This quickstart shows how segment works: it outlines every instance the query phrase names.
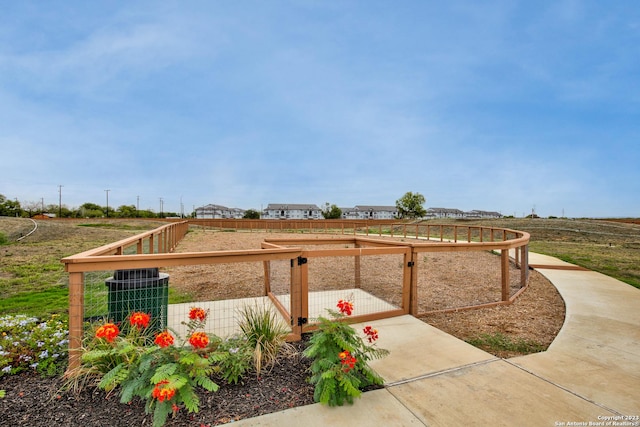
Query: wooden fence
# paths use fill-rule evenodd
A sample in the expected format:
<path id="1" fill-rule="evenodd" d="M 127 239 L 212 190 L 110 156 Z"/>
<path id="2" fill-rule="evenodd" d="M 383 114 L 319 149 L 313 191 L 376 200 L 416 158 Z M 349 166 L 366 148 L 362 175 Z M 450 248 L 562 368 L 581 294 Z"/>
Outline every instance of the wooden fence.
<path id="1" fill-rule="evenodd" d="M 353 282 L 357 290 L 362 287 L 362 260 L 376 256 L 402 257 L 397 281 L 392 284 L 398 297 L 391 306 L 376 309 L 351 320 L 366 321 L 405 314 L 422 315 L 418 309 L 417 279 L 418 275 L 417 260 L 422 252 L 497 251 L 500 255 L 502 297 L 499 301 L 484 305 L 509 304 L 526 288 L 528 280 L 528 233 L 514 230 L 472 226 L 400 223 L 393 221 L 330 221 L 190 220 L 171 223 L 151 231 L 62 259 L 69 277 L 69 370 L 77 367 L 80 363 L 85 317 L 85 273 L 101 271 L 235 263 L 262 262 L 264 267 L 264 295 L 268 297 L 280 312 L 291 324 L 291 340 L 299 339 L 303 333 L 312 329 L 309 283 L 309 265 L 321 258 L 337 259 L 353 258 Z M 265 239 L 260 249 L 175 253 L 173 250 L 191 226 L 238 230 L 271 232 L 290 231 L 301 233 L 329 233 L 346 235 L 327 239 L 315 238 Z M 271 262 L 284 261 L 289 263 L 288 301 L 283 302 L 282 296 L 273 291 L 269 273 Z M 520 290 L 511 296 L 509 290 L 510 250 L 516 265 L 520 268 Z M 341 248 L 322 249 L 322 244 L 343 244 Z M 379 236 L 391 236 L 397 239 L 384 239 Z"/>

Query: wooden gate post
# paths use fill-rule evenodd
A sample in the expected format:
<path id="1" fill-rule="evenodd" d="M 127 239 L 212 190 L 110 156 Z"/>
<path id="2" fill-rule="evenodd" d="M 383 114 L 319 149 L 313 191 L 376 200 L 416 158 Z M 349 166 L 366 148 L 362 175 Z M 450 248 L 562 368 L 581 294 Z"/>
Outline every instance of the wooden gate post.
<path id="1" fill-rule="evenodd" d="M 308 323 L 308 314 L 309 310 L 308 303 L 308 274 L 307 257 L 300 256 L 291 260 L 290 304 L 291 322 L 292 333 L 300 341 L 302 334 L 304 325 Z"/>
<path id="2" fill-rule="evenodd" d="M 418 258 L 418 254 L 412 247 L 409 256 L 405 256 L 404 276 L 407 277 L 410 282 L 407 296 L 402 299 L 408 303 L 409 313 L 414 316 L 417 316 L 418 312 L 418 267 L 416 263 Z M 407 307 L 403 307 L 406 312 Z M 402 288 L 406 290 L 406 287 Z"/>
<path id="3" fill-rule="evenodd" d="M 300 290 L 301 284 L 301 269 L 298 263 L 299 257 L 291 260 L 290 289 L 290 306 L 289 311 L 291 315 L 291 327 L 293 335 L 297 337 L 297 340 L 301 339 L 302 331 L 302 326 L 298 320 L 302 317 L 301 308 L 301 294 Z"/>

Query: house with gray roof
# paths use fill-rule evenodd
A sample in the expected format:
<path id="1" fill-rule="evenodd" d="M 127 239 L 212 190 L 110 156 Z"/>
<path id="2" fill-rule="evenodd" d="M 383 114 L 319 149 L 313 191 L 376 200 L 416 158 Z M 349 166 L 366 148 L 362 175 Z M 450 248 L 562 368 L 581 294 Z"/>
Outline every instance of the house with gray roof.
<path id="1" fill-rule="evenodd" d="M 357 205 L 352 208 L 340 208 L 342 212 L 342 219 L 357 219 L 361 220 L 372 219 L 396 219 L 398 212 L 396 206 L 383 206 L 361 205 Z"/>
<path id="2" fill-rule="evenodd" d="M 229 208 L 224 206 L 213 204 L 207 204 L 209 205 L 202 206 L 195 209 L 196 218 L 201 219 L 239 219 L 244 217 L 245 210 L 238 208 Z"/>
<path id="3" fill-rule="evenodd" d="M 262 219 L 323 219 L 322 211 L 316 204 L 273 204 L 269 203 L 262 213 Z"/>

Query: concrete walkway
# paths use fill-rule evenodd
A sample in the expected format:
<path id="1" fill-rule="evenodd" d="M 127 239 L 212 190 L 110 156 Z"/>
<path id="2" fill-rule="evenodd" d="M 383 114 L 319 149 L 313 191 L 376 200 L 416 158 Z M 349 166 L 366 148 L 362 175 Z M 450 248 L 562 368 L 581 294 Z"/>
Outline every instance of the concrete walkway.
<path id="1" fill-rule="evenodd" d="M 640 339 L 640 290 L 601 274 L 581 269 L 551 257 L 530 253 L 529 262 L 556 286 L 566 303 L 566 320 L 559 334 L 546 352 L 508 359 L 497 358 L 410 316 L 402 316 L 371 323 L 380 331 L 379 345 L 392 351 L 388 357 L 372 362 L 371 366 L 386 379 L 385 388 L 366 393 L 352 405 L 334 408 L 316 404 L 235 422 L 235 426 L 424 426 L 507 426 L 640 425 Z"/>

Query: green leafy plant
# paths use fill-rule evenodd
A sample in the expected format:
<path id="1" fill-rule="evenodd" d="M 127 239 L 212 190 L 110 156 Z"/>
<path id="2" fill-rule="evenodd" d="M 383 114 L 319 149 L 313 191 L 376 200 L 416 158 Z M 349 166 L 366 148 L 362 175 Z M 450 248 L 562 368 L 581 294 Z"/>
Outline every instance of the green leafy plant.
<path id="1" fill-rule="evenodd" d="M 337 304 L 339 311 L 328 309 L 331 318 L 318 317 L 318 329 L 312 334 L 309 347 L 305 348 L 304 355 L 313 359 L 310 369 L 312 374 L 309 380 L 315 386 L 314 393 L 314 401 L 333 406 L 342 406 L 346 402 L 352 405 L 353 399 L 360 396 L 363 388 L 373 385 L 383 385 L 384 379 L 370 368 L 367 362 L 388 355 L 389 351 L 375 347 L 375 342 L 378 338 L 378 331 L 369 326 L 363 329 L 364 339 L 357 333 L 355 329 L 344 321 L 346 316 L 350 316 L 353 310 L 353 304 L 349 301 L 340 300 Z"/>
<path id="2" fill-rule="evenodd" d="M 68 351 L 68 321 L 59 315 L 52 315 L 45 319 L 21 315 L 6 315 L 0 317 L 0 376 L 15 374 L 25 371 L 34 371 L 44 376 L 55 376 L 63 371 Z"/>
<path id="3" fill-rule="evenodd" d="M 250 346 L 253 346 L 253 358 L 254 366 L 259 376 L 263 366 L 272 366 L 275 362 L 280 351 L 286 345 L 285 341 L 286 337 L 290 331 L 288 326 L 284 323 L 279 315 L 270 307 L 263 305 L 256 304 L 245 306 L 240 310 L 241 318 L 239 325 Z"/>
<path id="4" fill-rule="evenodd" d="M 216 366 L 215 370 L 223 379 L 229 383 L 237 384 L 247 371 L 252 367 L 254 346 L 253 348 L 244 336 L 237 335 L 228 338 L 220 343 L 216 350 L 210 357 L 212 361 Z"/>
<path id="5" fill-rule="evenodd" d="M 184 406 L 188 412 L 198 412 L 200 402 L 196 390 L 197 385 L 211 392 L 218 390 L 218 385 L 209 378 L 215 368 L 208 355 L 217 348 L 221 340 L 200 330 L 204 327 L 208 313 L 199 308 L 192 308 L 189 314 L 189 322 L 185 324 L 188 330 L 186 338 L 177 343 L 173 335 L 168 330 L 157 334 L 152 346 L 147 341 L 147 330 L 151 316 L 138 312 L 130 314 L 129 321 L 121 326 L 126 329 L 121 333 L 118 326 L 112 323 L 103 324 L 97 330 L 82 358 L 82 366 L 76 376 L 91 375 L 99 378 L 98 386 L 108 392 L 119 387 L 120 401 L 127 404 L 136 396 L 146 401 L 145 409 L 147 413 L 153 413 L 153 426 L 163 426 L 169 414 L 176 414 Z"/>

